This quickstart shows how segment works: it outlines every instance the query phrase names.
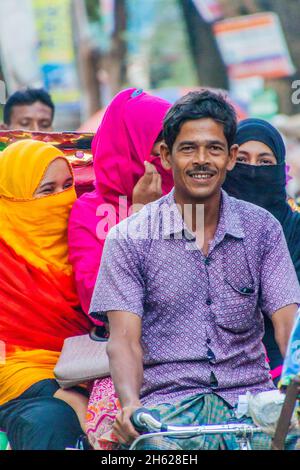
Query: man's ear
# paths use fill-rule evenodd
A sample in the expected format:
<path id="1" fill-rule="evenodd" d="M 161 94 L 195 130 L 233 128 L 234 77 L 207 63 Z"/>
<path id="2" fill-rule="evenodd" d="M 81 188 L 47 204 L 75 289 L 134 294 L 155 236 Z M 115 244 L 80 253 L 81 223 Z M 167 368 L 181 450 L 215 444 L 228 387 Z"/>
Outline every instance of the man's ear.
<path id="1" fill-rule="evenodd" d="M 160 152 L 161 162 L 164 169 L 169 170 L 172 168 L 171 161 L 171 155 L 168 147 L 165 142 L 162 142 L 160 146 Z"/>
<path id="2" fill-rule="evenodd" d="M 239 146 L 236 144 L 235 144 L 231 146 L 229 153 L 229 160 L 227 166 L 227 171 L 231 171 L 234 167 L 236 163 L 238 152 Z"/>
<path id="3" fill-rule="evenodd" d="M 0 130 L 8 130 L 8 126 L 4 123 L 0 123 Z"/>

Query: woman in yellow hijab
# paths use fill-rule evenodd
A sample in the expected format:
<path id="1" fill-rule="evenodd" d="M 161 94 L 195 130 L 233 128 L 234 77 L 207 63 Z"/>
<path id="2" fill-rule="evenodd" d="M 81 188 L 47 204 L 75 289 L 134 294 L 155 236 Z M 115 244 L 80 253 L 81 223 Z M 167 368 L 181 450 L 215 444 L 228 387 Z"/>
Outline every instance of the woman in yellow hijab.
<path id="1" fill-rule="evenodd" d="M 73 446 L 81 433 L 80 421 L 83 422 L 86 399 L 80 392 L 73 390 L 66 392 L 60 389 L 54 378 L 53 371 L 65 338 L 88 332 L 91 326 L 87 317 L 82 313 L 75 289 L 72 270 L 68 260 L 67 229 L 69 213 L 76 198 L 71 167 L 60 150 L 46 143 L 28 140 L 10 145 L 0 156 L 0 350 L 0 427 L 6 431 L 13 449 L 62 449 L 68 446 Z"/>

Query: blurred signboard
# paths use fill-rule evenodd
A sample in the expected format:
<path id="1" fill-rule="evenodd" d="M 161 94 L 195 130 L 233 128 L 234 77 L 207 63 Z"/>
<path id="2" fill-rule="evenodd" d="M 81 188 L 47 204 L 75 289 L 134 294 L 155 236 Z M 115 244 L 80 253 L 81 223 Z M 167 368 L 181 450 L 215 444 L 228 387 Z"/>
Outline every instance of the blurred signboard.
<path id="1" fill-rule="evenodd" d="M 218 20 L 223 17 L 223 10 L 221 5 L 219 1 L 217 0 L 192 0 L 203 19 L 208 23 L 212 23 Z"/>
<path id="2" fill-rule="evenodd" d="M 270 88 L 266 88 L 264 78 L 256 76 L 255 77 L 233 80 L 230 81 L 230 93 L 233 98 L 243 105 L 243 107 L 247 110 L 249 117 L 255 117 L 270 120 L 279 112 L 278 97 L 276 91 Z"/>
<path id="3" fill-rule="evenodd" d="M 220 21 L 214 24 L 213 29 L 224 61 L 227 66 L 229 77 L 233 79 L 244 78 L 255 76 L 261 76 L 265 78 L 278 78 L 292 75 L 295 71 L 289 52 L 279 18 L 275 13 L 260 13 L 262 14 L 247 15 Z"/>
<path id="4" fill-rule="evenodd" d="M 260 93 L 255 94 L 252 99 L 250 104 L 249 111 L 250 116 L 256 117 L 264 119 L 270 120 L 276 116 L 279 112 L 278 97 L 276 91 L 270 88 L 264 90 Z"/>
<path id="5" fill-rule="evenodd" d="M 71 0 L 51 0 L 51 2 L 46 2 L 43 0 L 32 0 L 32 4 L 35 17 L 36 27 L 39 43 L 38 52 L 39 60 L 45 86 L 51 93 L 56 105 L 73 110 L 79 110 L 80 97 L 78 80 L 77 76 L 75 55 L 72 31 Z"/>

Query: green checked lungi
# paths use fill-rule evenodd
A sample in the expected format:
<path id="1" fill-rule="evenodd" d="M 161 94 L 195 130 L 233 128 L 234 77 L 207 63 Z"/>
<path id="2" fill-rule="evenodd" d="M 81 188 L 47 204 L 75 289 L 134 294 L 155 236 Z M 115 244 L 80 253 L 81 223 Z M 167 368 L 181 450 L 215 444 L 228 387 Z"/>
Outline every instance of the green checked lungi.
<path id="1" fill-rule="evenodd" d="M 232 423 L 254 424 L 251 418 L 247 418 L 238 420 L 235 416 L 234 409 L 226 402 L 216 394 L 199 394 L 174 404 L 165 404 L 147 407 L 149 410 L 158 411 L 162 422 L 170 425 L 187 426 L 192 426 L 212 424 L 218 425 Z M 213 435 L 203 435 L 189 438 L 155 437 L 145 440 L 138 444 L 137 450 L 239 450 L 239 438 L 233 434 L 227 434 L 219 435 L 215 434 Z M 269 450 L 271 447 L 271 436 L 261 433 L 256 433 L 249 438 L 252 450 Z M 293 438 L 291 443 L 286 448 L 292 448 L 297 440 Z"/>

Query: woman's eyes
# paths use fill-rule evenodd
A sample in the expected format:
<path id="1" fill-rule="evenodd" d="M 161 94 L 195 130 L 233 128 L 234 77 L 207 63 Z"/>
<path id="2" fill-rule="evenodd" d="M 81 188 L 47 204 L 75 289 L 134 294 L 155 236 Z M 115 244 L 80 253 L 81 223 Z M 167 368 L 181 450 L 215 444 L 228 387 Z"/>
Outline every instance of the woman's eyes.
<path id="1" fill-rule="evenodd" d="M 54 189 L 52 188 L 46 188 L 48 189 L 44 189 L 38 192 L 40 193 L 37 194 L 41 194 L 45 195 L 53 193 Z"/>
<path id="2" fill-rule="evenodd" d="M 270 165 L 274 165 L 273 161 L 272 161 L 269 159 L 259 159 L 255 164 L 257 166 L 263 166 Z M 248 161 L 247 158 L 243 156 L 238 156 L 237 158 L 237 162 L 240 163 L 246 163 L 247 165 Z M 255 163 L 251 163 L 253 164 Z"/>
<path id="3" fill-rule="evenodd" d="M 50 188 L 44 189 L 43 190 L 38 193 L 38 194 L 43 195 L 47 195 L 54 194 L 56 192 L 56 188 L 54 187 Z M 73 184 L 72 182 L 65 183 L 62 189 L 65 190 L 70 188 L 74 185 Z"/>

